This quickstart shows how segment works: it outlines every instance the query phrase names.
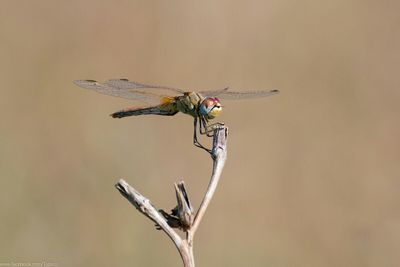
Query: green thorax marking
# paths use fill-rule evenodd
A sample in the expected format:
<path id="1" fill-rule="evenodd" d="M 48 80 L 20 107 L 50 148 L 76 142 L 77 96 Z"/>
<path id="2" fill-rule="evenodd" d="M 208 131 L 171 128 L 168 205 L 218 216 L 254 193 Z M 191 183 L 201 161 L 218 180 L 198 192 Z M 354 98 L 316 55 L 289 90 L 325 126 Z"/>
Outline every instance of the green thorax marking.
<path id="1" fill-rule="evenodd" d="M 199 117 L 198 110 L 200 104 L 204 99 L 204 97 L 197 93 L 193 92 L 188 92 L 181 96 L 177 97 L 177 107 L 179 111 L 183 113 L 188 114 L 194 117 Z"/>

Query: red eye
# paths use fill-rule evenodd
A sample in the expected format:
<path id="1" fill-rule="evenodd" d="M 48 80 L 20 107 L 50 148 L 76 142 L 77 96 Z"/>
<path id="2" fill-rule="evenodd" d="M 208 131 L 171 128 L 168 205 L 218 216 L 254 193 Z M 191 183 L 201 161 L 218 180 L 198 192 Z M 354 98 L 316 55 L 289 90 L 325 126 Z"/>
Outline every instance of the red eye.
<path id="1" fill-rule="evenodd" d="M 202 104 L 207 107 L 213 106 L 215 103 L 215 99 L 210 97 L 208 98 L 206 98 L 203 102 Z"/>
<path id="2" fill-rule="evenodd" d="M 209 99 L 212 101 L 209 101 L 213 103 L 211 104 L 216 104 L 220 102 L 218 98 L 213 97 Z"/>

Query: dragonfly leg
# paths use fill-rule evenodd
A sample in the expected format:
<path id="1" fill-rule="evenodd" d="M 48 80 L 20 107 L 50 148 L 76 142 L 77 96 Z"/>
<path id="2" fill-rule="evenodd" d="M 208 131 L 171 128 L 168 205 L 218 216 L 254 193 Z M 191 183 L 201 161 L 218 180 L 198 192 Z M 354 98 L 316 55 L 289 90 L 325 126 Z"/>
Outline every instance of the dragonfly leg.
<path id="1" fill-rule="evenodd" d="M 219 129 L 220 127 L 224 126 L 224 124 L 219 122 L 212 124 L 208 124 L 208 122 L 205 118 L 201 118 L 200 127 L 200 132 L 201 134 L 205 134 L 209 137 L 211 137 L 214 135 L 214 131 L 215 129 Z"/>
<path id="2" fill-rule="evenodd" d="M 211 125 L 207 125 L 206 130 L 206 134 L 209 138 L 210 137 L 214 136 L 214 130 L 219 129 L 223 126 L 224 126 L 224 123 L 218 123 L 220 122 L 212 124 Z"/>
<path id="3" fill-rule="evenodd" d="M 196 116 L 194 119 L 194 131 L 193 140 L 193 144 L 198 147 L 203 149 L 209 153 L 211 153 L 211 151 L 212 150 L 208 149 L 201 144 L 200 143 L 197 138 L 197 129 L 198 119 Z M 200 122 L 200 133 L 201 131 L 202 124 L 200 120 Z"/>

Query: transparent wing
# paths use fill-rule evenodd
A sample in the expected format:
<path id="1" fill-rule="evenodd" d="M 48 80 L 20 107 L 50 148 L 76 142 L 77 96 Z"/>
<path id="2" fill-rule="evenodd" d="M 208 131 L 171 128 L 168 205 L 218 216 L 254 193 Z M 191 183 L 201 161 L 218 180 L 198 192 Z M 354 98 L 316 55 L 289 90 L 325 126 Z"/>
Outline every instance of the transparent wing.
<path id="1" fill-rule="evenodd" d="M 213 97 L 218 96 L 223 93 L 227 91 L 228 90 L 230 89 L 227 86 L 226 88 L 217 90 L 201 91 L 199 92 L 202 96 L 207 97 Z"/>
<path id="2" fill-rule="evenodd" d="M 179 93 L 183 94 L 184 92 L 182 89 L 170 87 L 154 85 L 149 85 L 136 82 L 128 80 L 129 79 L 111 79 L 104 82 L 104 83 L 114 88 L 123 90 L 130 89 L 160 89 L 174 92 L 175 93 Z"/>
<path id="3" fill-rule="evenodd" d="M 224 88 L 224 89 L 212 91 L 206 91 L 200 92 L 203 96 L 208 97 L 217 97 L 223 99 L 231 100 L 240 99 L 247 99 L 265 97 L 271 96 L 279 93 L 279 90 L 263 90 L 243 91 L 239 92 L 235 91 L 229 91 L 229 88 Z"/>
<path id="4" fill-rule="evenodd" d="M 166 96 L 174 95 L 178 94 L 183 94 L 183 90 L 176 88 L 167 87 L 152 85 L 148 85 L 135 82 L 124 79 L 112 79 L 106 81 L 102 83 L 94 80 L 77 80 L 73 82 L 80 87 L 93 90 L 103 94 L 119 97 L 135 100 L 143 102 L 150 104 L 156 104 L 160 103 L 161 99 Z M 154 89 L 156 90 L 149 90 Z"/>

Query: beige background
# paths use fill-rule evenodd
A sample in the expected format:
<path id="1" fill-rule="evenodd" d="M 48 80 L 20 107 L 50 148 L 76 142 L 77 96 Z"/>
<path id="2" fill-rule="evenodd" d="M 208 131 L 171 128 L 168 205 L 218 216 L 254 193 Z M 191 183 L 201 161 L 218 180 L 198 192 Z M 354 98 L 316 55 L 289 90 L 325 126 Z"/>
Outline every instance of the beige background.
<path id="1" fill-rule="evenodd" d="M 400 21 L 398 1 L 178 1 L 26 1 L 2 1 L 0 11 L 0 189 L 0 262 L 56 262 L 60 266 L 180 266 L 180 258 L 167 237 L 153 230 L 153 225 L 135 211 L 112 186 L 121 176 L 151 198 L 159 208 L 171 208 L 175 200 L 172 183 L 184 177 L 196 208 L 208 182 L 211 165 L 207 155 L 192 145 L 192 120 L 188 116 L 111 119 L 108 114 L 133 104 L 127 100 L 104 96 L 74 86 L 71 80 L 88 78 L 100 80 L 123 77 L 145 82 L 197 90 L 216 89 L 228 86 L 237 89 L 281 89 L 281 95 L 253 101 L 224 102 L 224 112 L 220 119 L 230 127 L 228 161 L 218 190 L 195 239 L 195 257 L 199 266 L 400 266 L 400 232 L 400 138 L 399 111 Z"/>

